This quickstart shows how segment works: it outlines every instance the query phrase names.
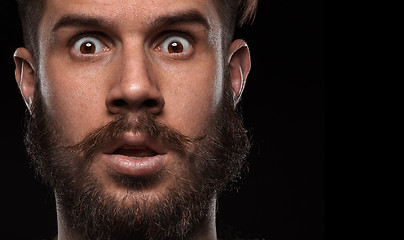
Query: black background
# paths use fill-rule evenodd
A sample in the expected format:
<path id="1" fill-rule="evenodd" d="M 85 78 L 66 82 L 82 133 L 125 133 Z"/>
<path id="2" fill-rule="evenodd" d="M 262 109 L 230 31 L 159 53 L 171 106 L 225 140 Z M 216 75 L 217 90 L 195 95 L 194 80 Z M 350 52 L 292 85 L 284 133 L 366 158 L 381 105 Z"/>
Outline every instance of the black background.
<path id="1" fill-rule="evenodd" d="M 237 31 L 236 35 L 246 40 L 250 47 L 252 58 L 252 70 L 249 77 L 242 102 L 245 124 L 252 137 L 253 145 L 251 153 L 248 159 L 250 172 L 247 178 L 243 180 L 239 192 L 224 193 L 220 198 L 219 205 L 218 220 L 248 235 L 274 240 L 310 239 L 315 240 L 324 239 L 324 3 L 319 0 L 302 1 L 298 0 L 262 0 L 254 24 Z M 12 57 L 14 50 L 22 44 L 20 25 L 15 2 L 11 0 L 3 0 L 0 4 L 2 14 L 0 22 L 1 36 L 1 91 L 1 166 L 1 235 L 13 239 L 33 239 L 52 234 L 56 229 L 56 217 L 52 192 L 35 180 L 33 170 L 29 168 L 22 140 L 23 117 L 25 108 L 14 79 L 14 65 Z"/>

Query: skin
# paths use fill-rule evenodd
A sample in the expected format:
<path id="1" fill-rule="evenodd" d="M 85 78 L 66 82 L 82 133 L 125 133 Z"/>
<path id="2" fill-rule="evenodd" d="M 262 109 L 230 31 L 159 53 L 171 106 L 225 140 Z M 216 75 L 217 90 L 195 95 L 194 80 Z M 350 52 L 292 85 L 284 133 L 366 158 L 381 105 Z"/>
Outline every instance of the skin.
<path id="1" fill-rule="evenodd" d="M 117 114 L 124 113 L 135 115 L 141 111 L 149 111 L 159 120 L 189 137 L 197 137 L 203 135 L 209 121 L 217 110 L 222 98 L 224 63 L 229 65 L 230 77 L 235 103 L 240 99 L 250 67 L 250 57 L 248 47 L 244 41 L 236 40 L 229 45 L 228 52 L 222 52 L 222 27 L 213 1 L 207 0 L 152 0 L 119 0 L 115 1 L 101 0 L 48 0 L 44 15 L 39 27 L 39 61 L 35 62 L 33 55 L 26 48 L 18 48 L 14 55 L 16 66 L 15 74 L 17 82 L 29 110 L 35 93 L 35 73 L 41 78 L 39 85 L 48 116 L 56 123 L 62 134 L 63 141 L 68 145 L 76 144 L 88 133 L 112 120 Z M 215 199 L 212 199 L 210 219 L 196 234 L 194 239 L 216 239 L 215 214 Z M 80 52 L 77 33 L 86 32 L 91 41 L 99 40 L 97 53 L 87 55 Z M 125 189 L 119 189 L 105 174 L 106 168 L 101 161 L 94 161 L 94 170 L 109 191 L 125 194 Z M 172 36 L 180 37 L 191 45 L 179 54 L 168 53 L 163 43 Z M 63 217 L 58 210 L 59 240 L 82 239 L 66 226 Z M 97 19 L 96 24 L 67 23 L 58 25 L 67 15 L 71 19 Z M 161 183 L 153 189 L 149 189 L 143 193 L 151 197 L 164 190 L 165 184 Z M 172 171 L 176 170 L 176 155 L 172 152 L 169 163 Z M 189 18 L 190 13 L 197 13 L 200 18 Z M 177 21 L 164 21 L 176 17 Z"/>

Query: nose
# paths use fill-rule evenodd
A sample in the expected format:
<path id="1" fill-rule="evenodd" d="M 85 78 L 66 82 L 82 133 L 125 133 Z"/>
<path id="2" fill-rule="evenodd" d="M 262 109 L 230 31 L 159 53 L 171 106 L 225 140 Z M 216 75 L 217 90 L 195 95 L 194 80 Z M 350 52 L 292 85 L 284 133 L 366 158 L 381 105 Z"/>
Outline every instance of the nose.
<path id="1" fill-rule="evenodd" d="M 154 115 L 159 114 L 163 109 L 165 101 L 158 87 L 157 83 L 150 72 L 148 68 L 147 60 L 140 54 L 135 56 L 133 55 L 125 56 L 119 64 L 115 72 L 118 73 L 114 78 L 115 80 L 111 88 L 108 93 L 106 100 L 106 105 L 109 112 L 113 114 L 117 114 L 134 111 L 144 111 Z"/>

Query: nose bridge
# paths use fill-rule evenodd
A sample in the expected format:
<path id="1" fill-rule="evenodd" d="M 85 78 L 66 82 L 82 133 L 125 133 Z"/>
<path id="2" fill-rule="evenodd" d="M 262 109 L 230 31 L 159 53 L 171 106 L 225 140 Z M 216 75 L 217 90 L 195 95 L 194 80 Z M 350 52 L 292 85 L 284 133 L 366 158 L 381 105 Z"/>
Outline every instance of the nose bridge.
<path id="1" fill-rule="evenodd" d="M 143 48 L 137 44 L 126 44 L 122 49 L 121 66 L 121 71 L 120 76 L 119 83 L 122 88 L 122 90 L 130 94 L 131 91 L 141 90 L 142 87 L 151 87 L 152 83 L 148 73 L 147 57 Z"/>
<path id="2" fill-rule="evenodd" d="M 106 100 L 107 106 L 110 112 L 117 113 L 124 111 L 140 110 L 138 109 L 143 108 L 152 113 L 155 114 L 161 111 L 164 105 L 164 100 L 158 88 L 157 83 L 150 75 L 150 63 L 142 43 L 134 41 L 123 44 L 122 51 L 119 58 L 117 76 L 113 78 L 116 80 Z"/>

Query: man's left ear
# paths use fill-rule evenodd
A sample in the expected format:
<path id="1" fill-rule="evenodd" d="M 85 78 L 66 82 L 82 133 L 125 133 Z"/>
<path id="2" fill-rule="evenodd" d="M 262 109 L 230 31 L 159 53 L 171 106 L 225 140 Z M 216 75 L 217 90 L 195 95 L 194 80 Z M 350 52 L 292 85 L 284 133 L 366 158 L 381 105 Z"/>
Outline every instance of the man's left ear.
<path id="1" fill-rule="evenodd" d="M 247 77 L 251 67 L 250 51 L 246 42 L 240 39 L 237 39 L 230 44 L 228 55 L 228 62 L 230 74 L 230 79 L 233 92 L 233 96 L 235 105 L 239 102 L 246 83 Z"/>

